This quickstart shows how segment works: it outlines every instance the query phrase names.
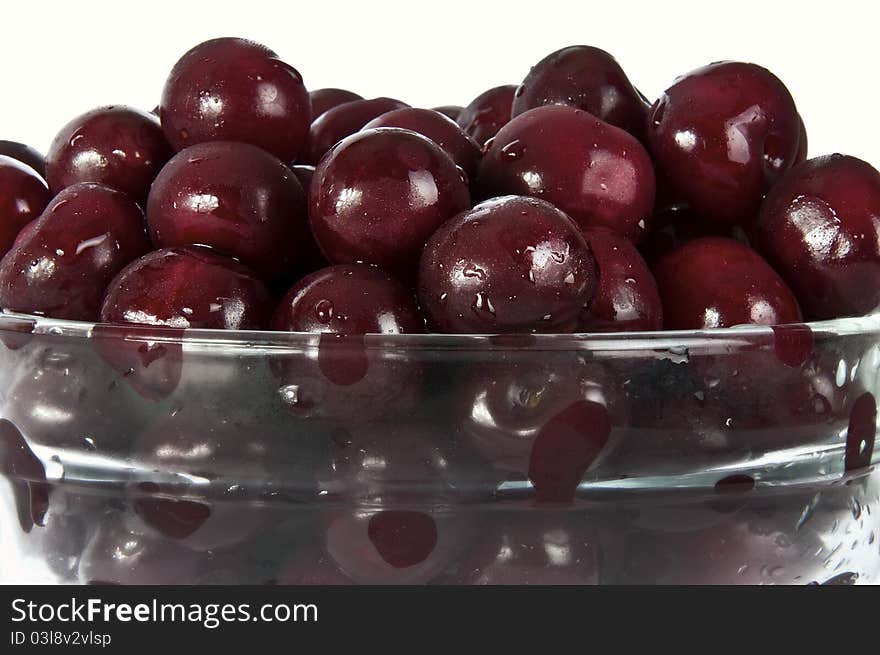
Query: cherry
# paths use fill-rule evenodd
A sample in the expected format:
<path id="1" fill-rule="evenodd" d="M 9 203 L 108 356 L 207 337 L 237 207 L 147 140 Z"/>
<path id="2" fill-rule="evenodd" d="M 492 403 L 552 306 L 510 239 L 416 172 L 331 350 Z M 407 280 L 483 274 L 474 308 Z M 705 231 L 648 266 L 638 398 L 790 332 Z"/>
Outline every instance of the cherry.
<path id="1" fill-rule="evenodd" d="M 487 533 L 450 571 L 443 581 L 452 584 L 483 585 L 594 585 L 599 583 L 601 568 L 601 551 L 597 533 L 581 514 L 544 509 L 524 512 L 507 512 L 491 521 Z"/>
<path id="2" fill-rule="evenodd" d="M 39 175 L 45 179 L 45 157 L 39 152 L 28 145 L 13 141 L 4 140 L 0 140 L 0 155 L 4 155 L 10 157 L 27 165 L 34 169 Z"/>
<path id="3" fill-rule="evenodd" d="M 325 112 L 333 108 L 346 103 L 358 100 L 363 100 L 363 97 L 353 92 L 344 89 L 336 88 L 321 88 L 309 92 L 311 107 L 311 116 L 313 120 Z"/>
<path id="4" fill-rule="evenodd" d="M 152 252 L 129 265 L 111 283 L 105 296 L 101 312 L 101 320 L 110 323 L 128 323 L 185 328 L 237 329 L 261 329 L 267 324 L 270 308 L 270 295 L 263 283 L 247 268 L 235 261 L 215 254 L 206 248 L 190 246 L 165 249 Z"/>
<path id="5" fill-rule="evenodd" d="M 159 247 L 199 244 L 213 247 L 221 253 L 237 258 L 270 281 L 293 267 L 308 249 L 305 194 L 294 173 L 279 160 L 257 147 L 242 143 L 217 141 L 192 146 L 174 156 L 162 170 L 153 185 L 147 205 L 147 218 L 153 242 Z"/>
<path id="6" fill-rule="evenodd" d="M 655 181 L 652 163 L 645 149 L 632 135 L 606 123 L 581 110 L 561 105 L 538 107 L 514 118 L 500 130 L 486 151 L 480 167 L 478 184 L 483 196 L 514 194 L 535 196 L 552 203 L 570 216 L 582 227 L 604 225 L 638 242 L 647 234 L 655 194 Z"/>
<path id="7" fill-rule="evenodd" d="M 722 224 L 743 224 L 754 219 L 764 194 L 795 161 L 799 146 L 801 124 L 793 99 L 782 82 L 767 70 L 753 64 L 734 62 L 719 62 L 696 70 L 680 78 L 654 103 L 648 123 L 648 141 L 655 160 L 675 191 L 704 219 Z"/>
<path id="8" fill-rule="evenodd" d="M 300 332 L 358 335 L 363 334 L 401 334 L 423 332 L 424 326 L 412 294 L 392 277 L 376 268 L 360 264 L 331 266 L 313 273 L 296 284 L 285 296 L 279 305 L 272 320 L 272 329 Z"/>
<path id="9" fill-rule="evenodd" d="M 221 477 L 235 480 L 235 489 L 228 490 L 229 484 L 220 483 L 218 490 L 208 486 L 167 487 L 147 481 L 130 485 L 126 493 L 132 511 L 125 514 L 124 521 L 134 531 L 154 534 L 196 550 L 207 551 L 240 543 L 262 526 L 267 514 L 251 506 L 248 496 L 252 492 L 247 486 L 264 482 L 271 453 L 265 441 L 246 426 L 190 408 L 158 418 L 139 435 L 133 444 L 131 458 L 142 466 L 166 476 L 175 475 L 182 481 L 195 477 L 211 480 Z"/>
<path id="10" fill-rule="evenodd" d="M 117 514 L 108 514 L 95 531 L 81 556 L 79 567 L 80 583 L 87 584 L 141 585 L 146 584 L 195 584 L 207 565 L 208 559 L 205 555 L 188 549 L 173 541 L 129 530 Z"/>
<path id="11" fill-rule="evenodd" d="M 457 489 L 463 468 L 459 453 L 442 433 L 414 423 L 376 424 L 352 431 L 347 439 L 336 442 L 325 470 L 318 475 L 320 488 L 347 504 L 342 509 L 329 511 L 325 517 L 325 550 L 346 575 L 361 584 L 422 584 L 436 578 L 459 554 L 469 538 L 472 527 L 467 517 L 448 508 L 450 501 L 460 493 Z"/>
<path id="12" fill-rule="evenodd" d="M 323 418 L 357 417 L 362 420 L 408 404 L 420 378 L 419 365 L 404 358 L 384 357 L 381 350 L 366 347 L 363 334 L 398 334 L 423 332 L 424 326 L 411 292 L 383 271 L 361 264 L 334 266 L 320 270 L 304 278 L 287 293 L 275 312 L 271 325 L 274 330 L 321 333 L 316 350 L 274 357 L 271 362 L 273 370 L 283 384 L 280 393 L 288 409 L 296 416 Z"/>
<path id="13" fill-rule="evenodd" d="M 30 442 L 54 449 L 61 448 L 82 453 L 91 452 L 108 457 L 127 454 L 130 442 L 143 427 L 146 411 L 139 399 L 126 385 L 117 382 L 113 373 L 85 343 L 81 349 L 72 345 L 62 349 L 47 343 L 34 342 L 29 348 L 17 351 L 21 358 L 14 372 L 10 373 L 6 388 L 7 408 L 4 414 L 27 435 Z"/>
<path id="14" fill-rule="evenodd" d="M 419 299 L 430 329 L 441 332 L 477 333 L 573 331 L 580 309 L 590 301 L 596 288 L 598 273 L 593 255 L 576 226 L 567 216 L 544 201 L 526 197 L 508 196 L 487 201 L 447 222 L 428 241 L 422 257 L 419 274 Z"/>
<path id="15" fill-rule="evenodd" d="M 880 306 L 880 173 L 869 164 L 853 157 L 833 155 L 809 160 L 791 170 L 769 193 L 750 235 L 755 245 L 791 286 L 809 319 L 826 319 L 867 314 Z"/>
<path id="16" fill-rule="evenodd" d="M 491 88 L 480 95 L 461 111 L 456 120 L 463 130 L 479 144 L 484 144 L 496 134 L 511 118 L 511 106 L 516 88 L 515 84 Z"/>
<path id="17" fill-rule="evenodd" d="M 667 329 L 696 329 L 726 327 L 745 324 L 772 325 L 801 322 L 802 316 L 795 296 L 775 271 L 755 252 L 738 241 L 717 237 L 706 237 L 689 242 L 668 253 L 659 261 L 654 270 L 663 305 L 664 324 Z"/>
<path id="18" fill-rule="evenodd" d="M 536 107 L 559 104 L 572 106 L 584 110 L 605 122 L 620 128 L 641 139 L 644 133 L 649 105 L 641 94 L 637 91 L 613 56 L 601 49 L 588 46 L 571 46 L 552 53 L 533 67 L 515 93 L 512 105 L 512 117 L 516 116 Z"/>
<path id="19" fill-rule="evenodd" d="M 71 185 L 82 182 L 101 183 L 127 193 L 141 203 L 145 201 L 152 183 L 161 168 L 173 154 L 156 116 L 131 107 L 108 106 L 98 108 L 76 117 L 63 127 L 53 140 L 47 155 L 46 170 L 49 185 L 54 194 Z"/>
<path id="20" fill-rule="evenodd" d="M 0 155 L 0 256 L 6 253 L 13 245 L 17 236 L 24 227 L 39 216 L 47 205 L 51 197 L 45 182 L 32 168 L 11 157 Z"/>
<path id="21" fill-rule="evenodd" d="M 433 110 L 444 115 L 448 117 L 454 121 L 456 121 L 463 111 L 464 107 L 456 105 L 444 105 L 442 106 L 434 107 Z"/>
<path id="22" fill-rule="evenodd" d="M 311 187 L 309 213 L 313 234 L 324 255 L 334 264 L 361 262 L 376 265 L 407 281 L 414 277 L 421 251 L 429 236 L 447 219 L 470 206 L 470 197 L 466 181 L 457 166 L 440 147 L 422 135 L 396 128 L 382 128 L 358 133 L 343 140 L 319 164 Z"/>
<path id="23" fill-rule="evenodd" d="M 12 310 L 49 316 L 55 318 L 89 321 L 97 321 L 104 290 L 115 275 L 126 265 L 149 250 L 142 211 L 132 199 L 123 193 L 102 185 L 84 183 L 68 187 L 54 198 L 25 238 L 9 251 L 0 263 L 0 306 Z"/>
<path id="24" fill-rule="evenodd" d="M 365 125 L 364 129 L 384 127 L 395 127 L 411 130 L 429 138 L 442 148 L 467 175 L 469 179 L 474 179 L 481 156 L 481 146 L 460 128 L 453 120 L 433 110 L 406 107 L 382 114 Z"/>
<path id="25" fill-rule="evenodd" d="M 333 108 L 316 117 L 309 129 L 309 150 L 304 162 L 317 165 L 325 154 L 338 142 L 362 129 L 369 121 L 386 112 L 409 106 L 404 103 L 394 99 L 383 97 L 365 100 L 358 100 L 346 103 Z"/>
<path id="26" fill-rule="evenodd" d="M 160 108 L 161 124 L 169 141 L 176 151 L 206 141 L 238 141 L 261 147 L 285 162 L 293 162 L 305 149 L 311 113 L 309 97 L 299 73 L 263 45 L 237 38 L 218 38 L 199 44 L 187 52 L 174 66 L 164 86 Z"/>
<path id="27" fill-rule="evenodd" d="M 578 329 L 587 332 L 662 330 L 662 308 L 656 282 L 647 265 L 632 242 L 613 231 L 603 227 L 585 228 L 583 234 L 595 257 L 599 273 L 598 286 L 595 295 L 582 312 Z"/>
<path id="28" fill-rule="evenodd" d="M 571 354 L 546 353 L 538 360 L 530 349 L 522 352 L 496 353 L 492 363 L 463 374 L 456 395 L 457 430 L 491 468 L 497 482 L 513 479 L 531 481 L 539 501 L 571 502 L 586 471 L 598 465 L 609 449 L 612 426 L 626 424 L 628 410 L 623 395 L 609 370 L 599 364 Z"/>

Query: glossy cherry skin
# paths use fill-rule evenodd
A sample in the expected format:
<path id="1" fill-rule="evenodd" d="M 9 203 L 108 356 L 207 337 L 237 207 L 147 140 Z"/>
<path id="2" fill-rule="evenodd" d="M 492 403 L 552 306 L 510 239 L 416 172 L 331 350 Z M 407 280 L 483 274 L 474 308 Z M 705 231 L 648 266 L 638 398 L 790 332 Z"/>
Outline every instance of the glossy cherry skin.
<path id="1" fill-rule="evenodd" d="M 812 159 L 791 170 L 770 192 L 765 200 L 758 218 L 750 233 L 755 245 L 795 291 L 808 319 L 826 319 L 867 314 L 880 305 L 880 173 L 868 163 L 850 156 L 832 155 Z"/>
<path id="2" fill-rule="evenodd" d="M 101 183 L 129 194 L 139 202 L 145 201 L 151 185 L 159 171 L 173 154 L 157 118 L 151 114 L 131 107 L 119 106 L 109 106 L 98 108 L 76 117 L 61 129 L 54 139 L 47 154 L 47 181 L 54 194 L 71 185 L 82 182 Z"/>
<path id="3" fill-rule="evenodd" d="M 105 288 L 116 274 L 126 265 L 150 250 L 142 211 L 128 195 L 105 186 L 87 183 L 68 187 L 53 199 L 25 238 L 19 241 L 0 262 L 0 306 L 17 311 L 73 320 L 97 321 Z"/>
<path id="4" fill-rule="evenodd" d="M 470 207 L 470 194 L 464 176 L 449 156 L 437 145 L 422 135 L 396 128 L 383 128 L 361 132 L 345 139 L 319 164 L 310 191 L 309 216 L 314 237 L 328 260 L 334 264 L 362 262 L 376 265 L 406 281 L 414 278 L 423 246 L 433 232 L 450 217 Z"/>
<path id="5" fill-rule="evenodd" d="M 464 110 L 464 107 L 457 105 L 444 105 L 442 106 L 434 107 L 433 110 L 444 115 L 448 117 L 454 121 L 457 121 L 458 118 Z"/>
<path id="6" fill-rule="evenodd" d="M 111 283 L 104 298 L 101 313 L 101 321 L 109 323 L 127 323 L 184 328 L 225 329 L 247 330 L 264 328 L 268 321 L 272 298 L 264 284 L 248 269 L 234 260 L 218 255 L 203 247 L 190 246 L 165 249 L 152 252 L 129 264 Z"/>
<path id="7" fill-rule="evenodd" d="M 311 107 L 311 115 L 313 120 L 325 112 L 333 108 L 346 103 L 358 100 L 363 100 L 363 97 L 356 93 L 344 89 L 336 88 L 321 88 L 309 92 Z"/>
<path id="8" fill-rule="evenodd" d="M 175 155 L 162 170 L 152 186 L 147 205 L 147 217 L 151 236 L 157 247 L 197 244 L 211 246 L 221 253 L 238 258 L 269 281 L 294 266 L 306 248 L 307 229 L 305 193 L 293 172 L 279 160 L 259 148 L 248 144 L 219 141 L 195 145 Z"/>
<path id="9" fill-rule="evenodd" d="M 367 123 L 364 129 L 384 127 L 394 127 L 408 129 L 427 137 L 439 145 L 468 176 L 469 180 L 474 179 L 481 156 L 481 148 L 474 139 L 467 134 L 451 119 L 433 110 L 406 107 L 388 112 Z"/>
<path id="10" fill-rule="evenodd" d="M 31 167 L 11 157 L 0 155 L 0 256 L 6 253 L 12 246 L 22 229 L 41 214 L 51 199 L 46 183 Z"/>
<path id="11" fill-rule="evenodd" d="M 31 167 L 45 179 L 45 157 L 37 150 L 25 144 L 13 141 L 4 140 L 0 140 L 0 155 L 4 155 L 17 160 Z"/>
<path id="12" fill-rule="evenodd" d="M 583 234 L 595 257 L 599 273 L 598 286 L 594 297 L 582 312 L 578 329 L 585 332 L 647 331 L 662 329 L 663 322 L 661 302 L 656 282 L 647 265 L 632 242 L 615 232 L 603 227 L 583 229 Z"/>
<path id="13" fill-rule="evenodd" d="M 389 275 L 376 268 L 361 264 L 329 266 L 308 276 L 296 284 L 280 302 L 272 319 L 272 329 L 289 331 L 355 335 L 366 334 L 402 334 L 424 332 L 424 326 L 412 293 Z"/>
<path id="14" fill-rule="evenodd" d="M 706 220 L 723 224 L 744 224 L 754 218 L 764 194 L 795 161 L 799 146 L 801 124 L 794 101 L 783 83 L 767 70 L 753 64 L 734 62 L 720 62 L 696 70 L 680 78 L 654 103 L 648 122 L 647 139 L 654 158 L 673 189 Z"/>
<path id="15" fill-rule="evenodd" d="M 536 509 L 519 512 L 508 512 L 491 517 L 486 534 L 454 566 L 442 581 L 449 584 L 488 585 L 594 585 L 599 583 L 601 570 L 601 550 L 597 533 L 580 513 Z"/>
<path id="16" fill-rule="evenodd" d="M 273 330 L 321 333 L 316 350 L 273 358 L 271 362 L 272 370 L 282 385 L 280 393 L 285 405 L 292 414 L 306 418 L 348 418 L 356 416 L 360 420 L 386 413 L 409 403 L 420 379 L 419 365 L 404 358 L 383 358 L 378 350 L 367 348 L 361 335 L 419 333 L 425 329 L 412 293 L 383 271 L 363 264 L 329 266 L 307 276 L 291 288 L 279 304 L 271 321 Z"/>
<path id="17" fill-rule="evenodd" d="M 573 353 L 546 353 L 537 361 L 532 350 L 493 353 L 492 363 L 461 373 L 455 394 L 455 411 L 457 431 L 488 466 L 496 483 L 508 480 L 530 480 L 536 497 L 541 502 L 570 502 L 586 472 L 599 464 L 609 451 L 613 426 L 627 423 L 628 411 L 624 394 L 619 384 L 604 366 Z"/>
<path id="18" fill-rule="evenodd" d="M 279 59 L 273 51 L 260 44 L 237 38 L 219 38 L 204 42 L 188 51 L 174 66 L 165 84 L 159 109 L 162 126 L 169 141 L 176 151 L 205 141 L 238 141 L 261 147 L 285 162 L 293 162 L 305 148 L 311 114 L 310 100 L 300 75 L 294 68 Z"/>
<path id="19" fill-rule="evenodd" d="M 313 165 L 317 165 L 321 159 L 336 143 L 360 130 L 371 120 L 387 112 L 409 106 L 402 102 L 391 98 L 381 97 L 372 99 L 351 101 L 333 108 L 316 117 L 309 128 L 309 149 L 304 161 Z"/>
<path id="20" fill-rule="evenodd" d="M 614 57 L 605 51 L 598 48 L 583 45 L 564 48 L 550 54 L 533 67 L 515 93 L 512 105 L 512 118 L 536 107 L 558 104 L 572 106 L 583 110 L 610 124 L 620 128 L 639 138 L 643 137 L 649 105 L 632 84 Z"/>
<path id="21" fill-rule="evenodd" d="M 479 95 L 466 107 L 461 111 L 456 120 L 460 127 L 479 144 L 484 144 L 496 134 L 511 118 L 511 108 L 514 95 L 517 87 L 513 85 L 506 85 L 492 88 Z"/>
<path id="22" fill-rule="evenodd" d="M 666 254 L 655 266 L 654 272 L 663 305 L 663 319 L 665 329 L 695 329 L 725 327 L 747 324 L 774 325 L 801 322 L 802 316 L 796 298 L 784 281 L 757 253 L 738 241 L 719 237 L 704 237 L 690 242 Z"/>
<path id="23" fill-rule="evenodd" d="M 508 196 L 486 201 L 448 221 L 428 241 L 421 259 L 418 292 L 421 306 L 431 330 L 450 333 L 494 333 L 574 331 L 580 309 L 590 301 L 596 289 L 598 273 L 592 252 L 575 224 L 564 214 L 548 203 L 534 198 Z"/>
<path id="24" fill-rule="evenodd" d="M 651 160 L 642 145 L 630 134 L 606 123 L 581 110 L 561 105 L 538 107 L 516 117 L 500 130 L 487 150 L 481 163 L 478 179 L 479 190 L 486 197 L 508 194 L 529 195 L 548 201 L 566 213 L 582 227 L 604 225 L 638 242 L 647 234 L 655 195 L 655 178 Z"/>

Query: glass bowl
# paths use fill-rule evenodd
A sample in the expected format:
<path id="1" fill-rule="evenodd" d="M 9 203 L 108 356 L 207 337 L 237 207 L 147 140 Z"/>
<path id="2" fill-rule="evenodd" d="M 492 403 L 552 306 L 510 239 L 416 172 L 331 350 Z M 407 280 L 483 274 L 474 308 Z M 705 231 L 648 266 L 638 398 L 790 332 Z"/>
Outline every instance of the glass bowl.
<path id="1" fill-rule="evenodd" d="M 343 338 L 325 335 L 107 326 L 7 313 L 0 316 L 0 579 L 1 583 L 228 584 L 665 584 L 880 583 L 880 480 L 874 450 L 880 370 L 880 315 L 800 325 L 677 332 L 570 335 L 414 335 Z"/>

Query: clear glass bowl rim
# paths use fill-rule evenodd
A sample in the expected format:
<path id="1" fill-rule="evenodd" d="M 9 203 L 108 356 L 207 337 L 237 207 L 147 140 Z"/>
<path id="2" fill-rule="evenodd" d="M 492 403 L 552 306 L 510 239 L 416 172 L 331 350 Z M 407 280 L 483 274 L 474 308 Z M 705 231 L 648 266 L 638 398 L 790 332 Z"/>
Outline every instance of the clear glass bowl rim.
<path id="1" fill-rule="evenodd" d="M 880 310 L 870 315 L 774 326 L 753 325 L 693 330 L 585 333 L 446 334 L 438 333 L 408 334 L 370 334 L 351 337 L 364 340 L 364 346 L 371 349 L 468 351 L 481 350 L 541 351 L 546 350 L 608 351 L 665 350 L 698 347 L 706 345 L 735 348 L 771 340 L 779 329 L 809 329 L 814 339 L 826 339 L 840 337 L 872 337 L 880 341 Z M 1 310 L 0 315 L 0 332 L 84 339 L 93 338 L 97 328 L 102 339 L 129 339 L 148 338 L 153 341 L 221 347 L 226 350 L 244 348 L 265 347 L 271 349 L 314 347 L 322 335 L 318 333 L 252 330 L 201 329 L 102 323 L 56 319 L 42 316 Z"/>

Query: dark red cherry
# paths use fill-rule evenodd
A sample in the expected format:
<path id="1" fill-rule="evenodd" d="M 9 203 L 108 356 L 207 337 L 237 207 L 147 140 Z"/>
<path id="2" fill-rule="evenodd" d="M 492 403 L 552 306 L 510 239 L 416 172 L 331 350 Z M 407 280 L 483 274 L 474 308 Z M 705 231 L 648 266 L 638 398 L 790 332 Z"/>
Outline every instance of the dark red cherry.
<path id="1" fill-rule="evenodd" d="M 460 127 L 479 144 L 484 144 L 496 134 L 511 118 L 511 108 L 514 95 L 517 87 L 513 85 L 506 85 L 492 88 L 479 95 L 466 107 L 461 111 L 456 120 Z"/>
<path id="2" fill-rule="evenodd" d="M 42 213 L 51 198 L 46 183 L 31 167 L 11 157 L 0 155 L 0 256 L 6 253 L 12 246 L 21 230 Z"/>
<path id="3" fill-rule="evenodd" d="M 572 106 L 583 110 L 610 124 L 620 128 L 639 138 L 643 137 L 649 105 L 632 84 L 614 57 L 605 51 L 598 48 L 580 45 L 564 48 L 550 54 L 533 67 L 515 93 L 512 105 L 512 117 L 536 107 L 559 104 Z"/>
<path id="4" fill-rule="evenodd" d="M 131 107 L 119 106 L 109 106 L 98 108 L 76 117 L 63 127 L 53 140 L 47 155 L 47 182 L 54 193 L 79 182 L 94 182 L 103 184 L 127 193 L 140 202 L 145 201 L 151 184 L 161 168 L 173 154 L 157 118 L 150 114 Z"/>
<path id="5" fill-rule="evenodd" d="M 272 329 L 289 331 L 355 335 L 364 334 L 401 334 L 423 332 L 424 326 L 411 292 L 389 275 L 376 268 L 360 264 L 331 266 L 313 273 L 296 284 L 285 296 L 279 305 L 272 320 Z"/>
<path id="6" fill-rule="evenodd" d="M 86 183 L 70 186 L 55 197 L 26 236 L 0 261 L 0 306 L 12 310 L 49 316 L 55 318 L 89 321 L 97 321 L 104 291 L 115 275 L 126 265 L 150 249 L 142 211 L 130 196 L 102 185 Z"/>
<path id="7" fill-rule="evenodd" d="M 656 282 L 647 265 L 632 242 L 615 232 L 603 227 L 583 229 L 583 234 L 595 257 L 599 273 L 598 286 L 595 295 L 582 312 L 578 329 L 585 332 L 639 331 L 663 329 L 662 308 Z"/>
<path id="8" fill-rule="evenodd" d="M 406 281 L 414 277 L 423 246 L 433 232 L 447 219 L 470 206 L 470 195 L 464 176 L 447 154 L 432 141 L 411 131 L 392 127 L 360 132 L 345 139 L 319 164 L 310 191 L 309 215 L 314 238 L 331 263 L 363 262 L 377 265 Z"/>
<path id="9" fill-rule="evenodd" d="M 655 267 L 654 272 L 663 306 L 664 327 L 668 329 L 695 329 L 725 327 L 746 324 L 771 325 L 801 322 L 802 318 L 800 309 L 794 295 L 779 275 L 757 253 L 738 241 L 719 237 L 704 237 L 685 244 L 666 254 Z"/>
<path id="10" fill-rule="evenodd" d="M 362 129 L 365 124 L 380 115 L 390 111 L 409 106 L 404 103 L 394 99 L 383 97 L 365 100 L 356 100 L 333 108 L 316 117 L 309 129 L 309 146 L 308 155 L 304 158 L 306 163 L 317 165 L 321 159 L 336 143 Z"/>
<path id="11" fill-rule="evenodd" d="M 521 352 L 496 353 L 491 363 L 461 376 L 455 393 L 457 426 L 463 438 L 484 460 L 498 482 L 510 479 L 530 480 L 540 501 L 570 502 L 586 471 L 595 466 L 608 451 L 612 427 L 627 422 L 627 409 L 620 385 L 602 365 L 573 353 L 545 353 L 538 359 L 531 350 Z"/>
<path id="12" fill-rule="evenodd" d="M 456 121 L 463 111 L 464 107 L 456 105 L 444 105 L 442 106 L 434 107 L 433 110 L 442 114 L 448 117 L 454 121 Z"/>
<path id="13" fill-rule="evenodd" d="M 604 122 L 581 110 L 566 106 L 555 105 L 536 108 L 514 118 L 498 132 L 485 154 L 480 167 L 478 185 L 482 194 L 487 197 L 507 194 L 528 195 L 546 200 L 565 212 L 582 227 L 604 225 L 638 242 L 647 232 L 655 195 L 655 181 L 652 163 L 643 146 L 630 134 Z"/>
<path id="14" fill-rule="evenodd" d="M 384 127 L 396 127 L 411 130 L 429 138 L 442 148 L 459 167 L 463 169 L 470 179 L 474 179 L 481 155 L 481 148 L 474 139 L 467 134 L 451 119 L 433 110 L 406 107 L 388 112 L 367 123 L 364 129 Z"/>
<path id="15" fill-rule="evenodd" d="M 441 332 L 468 333 L 541 332 L 571 331 L 576 327 L 578 313 L 592 298 L 596 288 L 598 273 L 592 252 L 575 224 L 564 214 L 545 201 L 526 197 L 508 196 L 487 201 L 445 223 L 429 240 L 422 256 L 419 272 L 419 299 L 430 329 Z"/>
<path id="16" fill-rule="evenodd" d="M 191 408 L 174 412 L 157 419 L 138 436 L 132 448 L 132 459 L 148 469 L 179 478 L 177 486 L 166 488 L 150 481 L 130 485 L 126 495 L 131 510 L 123 517 L 127 526 L 137 532 L 147 532 L 200 551 L 212 550 L 239 543 L 261 527 L 267 513 L 252 506 L 247 496 L 253 491 L 247 486 L 265 476 L 271 455 L 264 440 L 253 434 L 253 426 L 243 426 Z M 230 492 L 228 483 L 217 487 L 192 485 L 181 488 L 180 484 L 186 479 L 199 478 L 212 480 L 226 475 L 237 484 Z"/>
<path id="17" fill-rule="evenodd" d="M 175 155 L 162 170 L 152 186 L 147 205 L 147 218 L 153 242 L 159 247 L 195 244 L 211 246 L 221 253 L 238 258 L 269 281 L 296 265 L 306 248 L 307 230 L 305 193 L 292 171 L 279 160 L 259 148 L 248 144 L 219 141 L 195 145 Z"/>
<path id="18" fill-rule="evenodd" d="M 799 145 L 801 125 L 793 99 L 782 82 L 767 70 L 753 64 L 734 62 L 720 62 L 696 70 L 680 78 L 654 103 L 648 123 L 648 143 L 658 165 L 674 190 L 706 220 L 723 224 L 743 224 L 754 218 L 764 194 L 795 161 Z"/>
<path id="19" fill-rule="evenodd" d="M 457 481 L 462 469 L 457 454 L 443 433 L 421 425 L 405 423 L 377 424 L 355 430 L 346 439 L 335 442 L 326 470 L 318 473 L 318 486 L 332 497 L 342 501 L 340 509 L 327 512 L 323 534 L 326 551 L 344 573 L 356 582 L 363 584 L 423 584 L 435 578 L 453 561 L 466 544 L 473 526 L 467 512 L 456 512 L 449 504 L 457 495 Z"/>
<path id="20" fill-rule="evenodd" d="M 272 330 L 321 333 L 316 350 L 272 358 L 272 368 L 282 385 L 279 392 L 288 410 L 296 416 L 334 418 L 358 416 L 359 420 L 386 413 L 410 401 L 420 379 L 419 365 L 404 358 L 385 358 L 380 350 L 367 348 L 362 335 L 417 333 L 424 331 L 424 324 L 411 292 L 383 271 L 363 264 L 326 267 L 304 278 L 289 291 L 279 305 L 271 322 Z"/>
<path id="21" fill-rule="evenodd" d="M 572 512 L 533 511 L 509 512 L 491 518 L 483 536 L 456 564 L 444 581 L 451 584 L 484 585 L 592 585 L 599 584 L 602 556 L 597 532 L 583 516 Z"/>
<path id="22" fill-rule="evenodd" d="M 108 514 L 103 523 L 97 526 L 80 559 L 79 566 L 79 581 L 83 584 L 103 585 L 172 584 L 195 584 L 206 566 L 206 556 L 170 540 L 130 530 L 117 514 Z"/>
<path id="23" fill-rule="evenodd" d="M 765 200 L 756 223 L 750 233 L 755 245 L 795 291 L 808 319 L 825 319 L 866 314 L 880 306 L 880 173 L 868 163 L 850 156 L 833 155 L 809 160 L 793 169 L 772 189 Z"/>
<path id="24" fill-rule="evenodd" d="M 363 97 L 356 93 L 344 89 L 336 88 L 321 88 L 309 92 L 311 107 L 311 116 L 313 120 L 325 112 L 342 104 L 358 100 L 363 100 Z"/>
<path id="25" fill-rule="evenodd" d="M 278 58 L 276 53 L 262 45 L 239 38 L 219 38 L 204 42 L 188 51 L 174 66 L 165 84 L 160 105 L 160 118 L 167 138 L 176 151 L 205 141 L 239 141 L 261 147 L 285 162 L 293 162 L 304 151 L 311 114 L 309 97 L 299 72 Z"/>
<path id="26" fill-rule="evenodd" d="M 4 140 L 0 140 L 0 155 L 4 155 L 17 160 L 31 167 L 41 176 L 45 179 L 45 157 L 37 150 L 25 144 L 13 141 Z"/>
<path id="27" fill-rule="evenodd" d="M 248 269 L 234 260 L 215 254 L 206 248 L 192 246 L 165 249 L 152 252 L 128 265 L 113 281 L 107 289 L 101 312 L 101 321 L 111 323 L 127 323 L 184 328 L 238 329 L 261 329 L 266 326 L 271 308 L 270 294 L 263 283 Z"/>

